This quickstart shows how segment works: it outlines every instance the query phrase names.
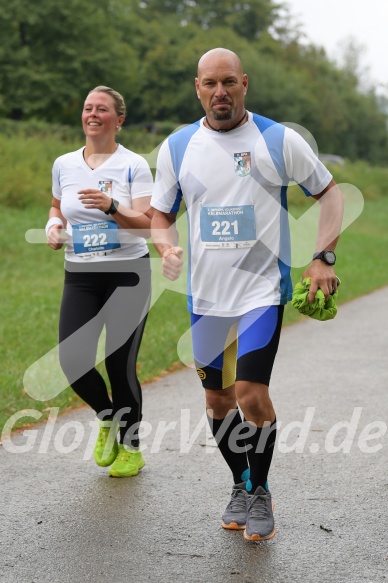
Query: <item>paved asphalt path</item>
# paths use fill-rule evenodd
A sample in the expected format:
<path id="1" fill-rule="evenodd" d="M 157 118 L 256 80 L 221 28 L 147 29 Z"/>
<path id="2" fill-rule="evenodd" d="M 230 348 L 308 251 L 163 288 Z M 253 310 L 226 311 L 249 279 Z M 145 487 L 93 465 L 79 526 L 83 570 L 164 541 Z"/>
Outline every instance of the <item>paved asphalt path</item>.
<path id="1" fill-rule="evenodd" d="M 269 483 L 275 503 L 276 537 L 265 543 L 246 543 L 241 532 L 223 531 L 220 518 L 230 494 L 232 483 L 228 470 L 203 425 L 203 393 L 194 370 L 187 368 L 144 387 L 145 453 L 146 465 L 137 477 L 124 479 L 109 478 L 105 469 L 97 467 L 91 457 L 95 426 L 91 412 L 84 408 L 55 420 L 40 427 L 37 433 L 17 434 L 0 448 L 0 583 L 162 583 L 249 583 L 318 582 L 374 583 L 388 581 L 388 287 L 342 306 L 335 320 L 323 324 L 309 319 L 284 329 L 270 389 L 280 426 Z M 8 451 L 25 446 L 27 452 Z"/>

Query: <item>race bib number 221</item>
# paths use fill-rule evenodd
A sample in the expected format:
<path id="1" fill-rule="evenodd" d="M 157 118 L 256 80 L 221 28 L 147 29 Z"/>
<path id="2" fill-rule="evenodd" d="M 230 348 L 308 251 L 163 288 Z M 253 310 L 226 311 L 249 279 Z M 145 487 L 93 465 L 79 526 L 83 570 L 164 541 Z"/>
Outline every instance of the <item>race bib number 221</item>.
<path id="1" fill-rule="evenodd" d="M 242 205 L 240 206 L 218 207 L 211 207 L 205 206 L 201 207 L 200 220 L 201 240 L 204 247 L 210 249 L 225 249 L 248 248 L 253 246 L 256 241 L 256 225 L 253 205 Z"/>

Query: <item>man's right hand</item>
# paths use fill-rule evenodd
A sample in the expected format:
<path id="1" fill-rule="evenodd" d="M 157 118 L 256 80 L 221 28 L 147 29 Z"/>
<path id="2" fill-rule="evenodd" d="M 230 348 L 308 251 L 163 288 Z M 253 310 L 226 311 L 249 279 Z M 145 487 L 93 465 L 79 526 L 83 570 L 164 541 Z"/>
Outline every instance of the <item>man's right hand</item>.
<path id="1" fill-rule="evenodd" d="M 53 225 L 48 232 L 47 239 L 47 243 L 52 249 L 57 250 L 61 249 L 68 239 L 68 237 L 66 233 L 61 225 Z"/>
<path id="2" fill-rule="evenodd" d="M 164 252 L 162 258 L 162 272 L 165 277 L 173 281 L 175 281 L 180 275 L 182 271 L 183 265 L 183 249 L 180 247 L 171 247 Z"/>

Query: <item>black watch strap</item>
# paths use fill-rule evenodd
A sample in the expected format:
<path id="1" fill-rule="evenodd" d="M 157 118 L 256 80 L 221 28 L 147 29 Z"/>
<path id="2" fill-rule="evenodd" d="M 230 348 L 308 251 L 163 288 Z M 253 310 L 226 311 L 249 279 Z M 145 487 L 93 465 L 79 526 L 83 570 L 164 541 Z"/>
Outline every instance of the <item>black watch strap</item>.
<path id="1" fill-rule="evenodd" d="M 108 215 L 112 215 L 116 213 L 118 209 L 119 202 L 116 200 L 112 198 L 111 199 L 111 205 L 108 211 L 103 211 Z"/>
<path id="2" fill-rule="evenodd" d="M 318 253 L 314 253 L 313 258 L 313 260 L 318 259 L 320 259 L 329 265 L 335 265 L 336 261 L 336 256 L 333 250 L 325 250 Z"/>

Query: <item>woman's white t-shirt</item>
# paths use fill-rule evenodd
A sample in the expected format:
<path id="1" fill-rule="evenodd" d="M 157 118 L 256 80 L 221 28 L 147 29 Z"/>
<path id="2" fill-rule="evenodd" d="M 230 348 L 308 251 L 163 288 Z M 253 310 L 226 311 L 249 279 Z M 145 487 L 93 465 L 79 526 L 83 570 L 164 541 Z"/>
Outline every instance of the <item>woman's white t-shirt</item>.
<path id="1" fill-rule="evenodd" d="M 134 199 L 152 195 L 153 179 L 149 166 L 145 159 L 139 155 L 119 145 L 116 151 L 101 165 L 93 170 L 88 166 L 83 156 L 84 147 L 76 151 L 65 154 L 55 160 L 52 172 L 52 192 L 54 197 L 60 201 L 60 210 L 67 222 L 66 233 L 72 238 L 66 243 L 65 254 L 66 260 L 79 263 L 112 260 L 136 259 L 146 254 L 148 250 L 145 239 L 119 226 L 112 217 L 97 209 L 87 209 L 79 199 L 78 191 L 85 189 L 100 189 L 126 207 L 131 208 Z M 106 253 L 99 251 L 105 247 L 92 244 L 97 236 L 102 237 L 111 231 L 103 228 L 108 221 L 109 227 L 114 227 L 114 235 L 118 241 L 113 249 Z M 85 253 L 80 253 L 78 244 L 75 253 L 73 234 L 91 244 L 85 247 Z M 94 240 L 90 237 L 94 233 Z M 89 248 L 94 251 L 88 253 Z"/>

